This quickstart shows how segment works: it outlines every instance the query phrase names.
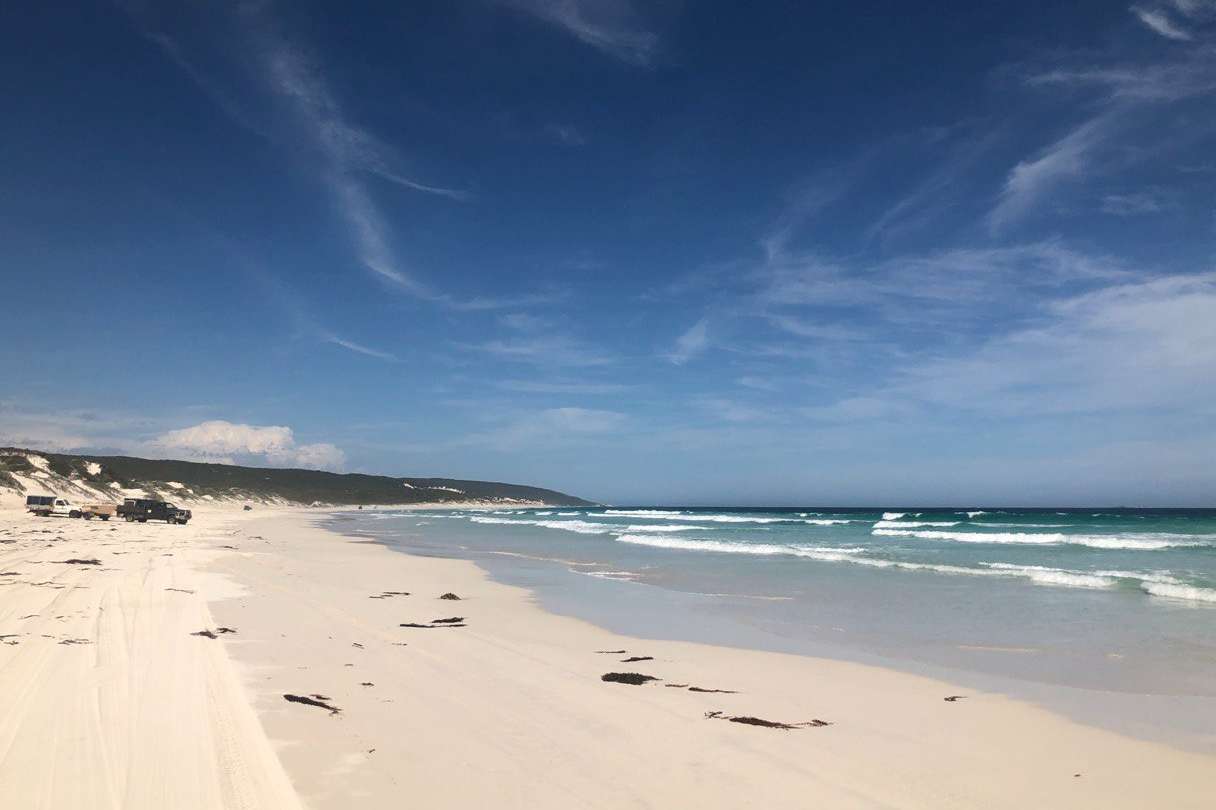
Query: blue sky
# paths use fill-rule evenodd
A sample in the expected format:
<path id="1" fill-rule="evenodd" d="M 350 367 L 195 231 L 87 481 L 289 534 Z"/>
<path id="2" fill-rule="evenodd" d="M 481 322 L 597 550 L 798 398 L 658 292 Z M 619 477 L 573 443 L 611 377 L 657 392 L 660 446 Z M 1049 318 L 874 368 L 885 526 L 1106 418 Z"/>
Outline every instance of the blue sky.
<path id="1" fill-rule="evenodd" d="M 918 14 L 902 3 L 809 4 L 602 0 L 453 0 L 404 4 L 122 2 L 10 9 L 0 33 L 6 123 L 0 130 L 0 271 L 8 304 L 0 326 L 0 442 L 37 447 L 530 482 L 612 502 L 1145 504 L 1211 505 L 1216 488 L 1216 2 L 939 3 Z"/>

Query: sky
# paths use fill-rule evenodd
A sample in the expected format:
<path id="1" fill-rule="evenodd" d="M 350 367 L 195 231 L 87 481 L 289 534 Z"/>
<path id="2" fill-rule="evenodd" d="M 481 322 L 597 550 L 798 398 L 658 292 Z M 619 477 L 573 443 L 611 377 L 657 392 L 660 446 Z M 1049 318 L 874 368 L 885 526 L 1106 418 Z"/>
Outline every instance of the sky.
<path id="1" fill-rule="evenodd" d="M 8 7 L 0 31 L 0 290 L 0 445 L 537 484 L 605 502 L 687 504 L 1216 505 L 1216 1 L 936 3 L 916 13 L 905 3 L 699 2 L 688 0 L 447 0 L 348 4 L 122 0 Z"/>

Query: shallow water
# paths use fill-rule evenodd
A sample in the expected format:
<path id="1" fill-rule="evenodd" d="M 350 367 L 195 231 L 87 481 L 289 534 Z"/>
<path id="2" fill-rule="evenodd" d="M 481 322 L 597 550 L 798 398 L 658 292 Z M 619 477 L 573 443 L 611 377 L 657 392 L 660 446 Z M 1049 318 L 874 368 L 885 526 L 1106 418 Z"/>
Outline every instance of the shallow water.
<path id="1" fill-rule="evenodd" d="M 635 636 L 683 639 L 865 661 L 951 677 L 1024 696 L 1148 736 L 1214 746 L 1213 707 L 1216 703 L 1216 510 L 1153 510 L 561 509 L 403 512 L 371 511 L 334 515 L 335 528 L 418 553 L 474 559 L 499 580 L 532 588 L 546 607 Z M 1125 697 L 1139 695 L 1133 708 Z"/>

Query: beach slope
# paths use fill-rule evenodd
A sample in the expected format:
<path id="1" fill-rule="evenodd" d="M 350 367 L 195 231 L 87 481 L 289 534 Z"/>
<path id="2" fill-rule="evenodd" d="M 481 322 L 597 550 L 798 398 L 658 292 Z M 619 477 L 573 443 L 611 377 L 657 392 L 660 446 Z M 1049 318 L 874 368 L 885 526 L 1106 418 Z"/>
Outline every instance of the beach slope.
<path id="1" fill-rule="evenodd" d="M 0 805 L 26 807 L 236 807 L 387 808 L 409 803 L 433 808 L 704 807 L 1209 807 L 1216 783 L 1214 759 L 1084 726 L 1025 703 L 907 674 L 850 663 L 670 641 L 639 641 L 540 610 L 526 591 L 489 581 L 473 563 L 408 555 L 318 529 L 316 513 L 216 513 L 201 514 L 188 528 L 40 521 L 13 514 L 0 520 L 0 701 Z"/>

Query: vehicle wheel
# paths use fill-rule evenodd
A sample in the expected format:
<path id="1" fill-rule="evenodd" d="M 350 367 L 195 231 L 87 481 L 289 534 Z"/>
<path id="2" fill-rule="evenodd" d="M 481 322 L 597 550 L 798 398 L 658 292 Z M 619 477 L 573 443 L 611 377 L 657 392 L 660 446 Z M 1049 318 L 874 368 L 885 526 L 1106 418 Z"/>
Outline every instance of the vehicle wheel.
<path id="1" fill-rule="evenodd" d="M 142 523 L 146 523 L 148 518 L 144 517 L 140 517 L 139 519 L 138 517 L 138 522 Z"/>
<path id="2" fill-rule="evenodd" d="M 133 515 L 128 514 L 124 516 L 124 518 L 126 522 L 134 522 L 135 519 Z"/>
<path id="3" fill-rule="evenodd" d="M 82 517 L 86 520 L 90 520 L 94 517 L 92 513 L 84 513 L 80 516 Z"/>
<path id="4" fill-rule="evenodd" d="M 78 519 L 82 517 L 82 513 L 76 510 L 71 510 L 68 516 L 72 519 Z"/>
<path id="5" fill-rule="evenodd" d="M 99 516 L 101 520 L 106 521 L 110 519 L 110 515 L 103 515 Z"/>

